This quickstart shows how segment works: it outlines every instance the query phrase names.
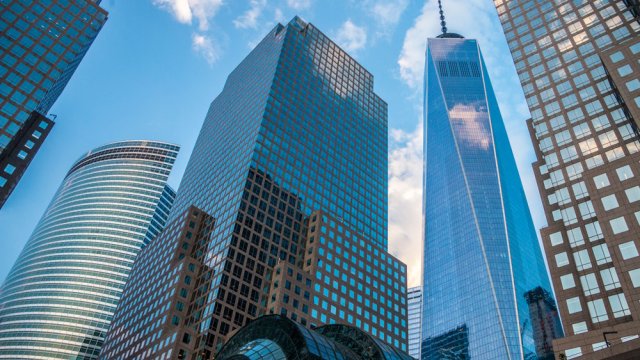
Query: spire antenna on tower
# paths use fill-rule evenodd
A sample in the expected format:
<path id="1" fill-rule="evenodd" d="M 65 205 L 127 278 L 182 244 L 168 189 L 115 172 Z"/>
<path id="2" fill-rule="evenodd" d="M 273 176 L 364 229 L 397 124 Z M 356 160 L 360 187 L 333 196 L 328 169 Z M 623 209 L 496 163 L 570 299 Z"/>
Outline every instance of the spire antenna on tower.
<path id="1" fill-rule="evenodd" d="M 440 17 L 441 23 L 440 21 L 442 32 L 442 34 L 446 34 L 447 32 L 447 30 L 445 18 L 442 6 L 441 0 L 438 0 L 439 11 Z"/>

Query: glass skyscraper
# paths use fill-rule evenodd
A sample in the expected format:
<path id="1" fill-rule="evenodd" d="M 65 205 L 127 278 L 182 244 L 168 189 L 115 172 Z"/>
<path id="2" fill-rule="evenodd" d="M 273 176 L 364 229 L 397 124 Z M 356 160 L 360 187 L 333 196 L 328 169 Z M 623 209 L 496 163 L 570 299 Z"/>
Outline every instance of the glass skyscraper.
<path id="1" fill-rule="evenodd" d="M 176 194 L 166 183 L 179 149 L 176 145 L 150 141 L 123 141 L 96 148 L 74 163 L 14 265 L 0 291 L 0 358 L 21 359 L 96 359 L 133 263 L 140 249 L 150 242 L 163 228 Z"/>
<path id="2" fill-rule="evenodd" d="M 99 6 L 100 0 L 54 0 L 50 1 L 0 0 L 0 209 L 13 190 L 49 132 L 54 122 L 45 116 L 70 79 L 107 19 L 107 12 Z"/>
<path id="3" fill-rule="evenodd" d="M 493 89 L 477 41 L 448 33 L 427 40 L 425 77 L 425 196 L 424 200 L 425 232 L 423 288 L 423 330 L 422 359 L 476 358 L 519 359 L 554 358 L 550 340 L 561 335 L 557 313 L 550 296 L 551 288 L 518 172 Z M 545 305 L 541 312 L 539 304 Z"/>
<path id="4" fill-rule="evenodd" d="M 406 266 L 387 253 L 387 105 L 373 90 L 373 76 L 317 28 L 296 17 L 286 25 L 278 24 L 230 74 L 221 93 L 212 102 L 186 170 L 166 230 L 139 256 L 100 357 L 104 359 L 172 358 L 207 359 L 215 354 L 232 333 L 257 317 L 274 311 L 306 326 L 347 322 L 402 350 L 406 350 Z"/>

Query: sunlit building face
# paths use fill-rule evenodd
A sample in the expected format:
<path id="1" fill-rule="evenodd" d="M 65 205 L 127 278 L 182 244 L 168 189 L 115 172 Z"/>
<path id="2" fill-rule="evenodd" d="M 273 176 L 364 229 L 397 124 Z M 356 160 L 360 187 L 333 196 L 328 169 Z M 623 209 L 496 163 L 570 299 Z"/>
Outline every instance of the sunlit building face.
<path id="1" fill-rule="evenodd" d="M 447 34 L 428 41 L 426 57 L 425 102 L 425 225 L 422 359 L 441 359 L 454 354 L 460 358 L 489 358 L 516 359 L 549 356 L 550 340 L 561 334 L 550 285 L 518 172 L 493 90 L 477 42 L 454 34 Z"/>

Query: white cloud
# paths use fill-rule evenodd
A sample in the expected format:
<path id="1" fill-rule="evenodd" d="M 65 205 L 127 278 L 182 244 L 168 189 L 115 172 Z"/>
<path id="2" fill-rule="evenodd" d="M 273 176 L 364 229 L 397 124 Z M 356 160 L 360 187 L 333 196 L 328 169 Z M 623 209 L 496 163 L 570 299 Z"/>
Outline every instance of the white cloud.
<path id="1" fill-rule="evenodd" d="M 219 56 L 219 52 L 212 39 L 205 35 L 194 33 L 192 35 L 192 46 L 194 50 L 198 53 L 202 55 L 209 64 L 213 64 L 217 60 Z"/>
<path id="2" fill-rule="evenodd" d="M 193 50 L 202 55 L 209 64 L 213 64 L 219 57 L 219 51 L 212 38 L 204 34 L 209 28 L 210 21 L 216 14 L 219 9 L 223 4 L 223 0 L 153 0 L 154 5 L 171 13 L 178 22 L 191 25 L 195 17 L 198 23 L 198 32 L 193 32 L 191 40 Z"/>
<path id="3" fill-rule="evenodd" d="M 372 5 L 367 5 L 370 10 L 370 14 L 376 22 L 379 35 L 389 35 L 392 33 L 399 21 L 401 16 L 408 6 L 408 0 L 388 0 L 384 1 L 379 1 Z"/>
<path id="4" fill-rule="evenodd" d="M 276 8 L 274 11 L 274 22 L 277 23 L 282 23 L 286 22 L 287 19 L 285 17 L 281 9 L 280 8 Z"/>
<path id="5" fill-rule="evenodd" d="M 365 28 L 358 26 L 351 21 L 351 19 L 344 22 L 338 31 L 335 38 L 337 43 L 344 49 L 349 52 L 354 52 L 358 50 L 363 48 L 366 44 L 367 40 L 367 33 Z"/>
<path id="6" fill-rule="evenodd" d="M 311 5 L 312 1 L 310 0 L 287 0 L 287 5 L 293 9 L 298 10 L 302 10 L 307 9 L 312 6 Z"/>
<path id="7" fill-rule="evenodd" d="M 209 27 L 209 20 L 214 17 L 218 10 L 223 5 L 223 0 L 153 0 L 153 4 L 171 13 L 181 23 L 191 24 L 194 18 L 198 21 L 198 27 L 200 31 L 206 31 Z"/>
<path id="8" fill-rule="evenodd" d="M 422 256 L 422 177 L 423 170 L 422 160 L 423 129 L 421 121 L 413 132 L 407 132 L 391 128 L 389 160 L 389 251 L 408 266 L 408 286 L 420 285 L 422 268 L 421 264 Z"/>
<path id="9" fill-rule="evenodd" d="M 236 28 L 240 28 L 245 29 L 250 28 L 255 29 L 258 24 L 258 19 L 261 15 L 264 8 L 266 4 L 266 0 L 250 0 L 250 8 L 244 13 L 236 19 L 233 22 Z"/>

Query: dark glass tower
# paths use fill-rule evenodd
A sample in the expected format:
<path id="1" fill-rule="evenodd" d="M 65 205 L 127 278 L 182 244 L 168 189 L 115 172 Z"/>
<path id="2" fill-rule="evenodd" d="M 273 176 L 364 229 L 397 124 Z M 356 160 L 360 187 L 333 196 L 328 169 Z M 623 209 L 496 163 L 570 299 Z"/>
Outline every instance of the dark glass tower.
<path id="1" fill-rule="evenodd" d="M 356 326 L 402 350 L 406 350 L 406 267 L 387 253 L 387 104 L 373 91 L 373 76 L 315 27 L 296 17 L 285 26 L 277 25 L 230 74 L 221 94 L 212 102 L 178 192 L 167 230 L 139 255 L 101 357 L 107 359 L 165 356 L 199 359 L 211 357 L 232 333 L 256 317 L 273 311 L 306 326 L 345 322 Z"/>
<path id="2" fill-rule="evenodd" d="M 551 288 L 511 148 L 482 56 L 477 42 L 454 34 L 446 34 L 427 42 L 425 81 L 425 220 L 423 324 L 423 359 L 480 358 L 520 359 L 553 358 L 550 341 L 562 334 L 555 308 L 549 295 Z M 533 292 L 546 294 L 552 306 L 541 311 L 527 302 Z M 550 326 L 538 326 L 542 320 Z"/>
<path id="3" fill-rule="evenodd" d="M 45 116 L 61 93 L 107 19 L 107 12 L 99 6 L 100 1 L 92 0 L 56 0 L 50 1 L 0 0 L 0 209 L 17 184 L 53 125 L 53 121 Z"/>

